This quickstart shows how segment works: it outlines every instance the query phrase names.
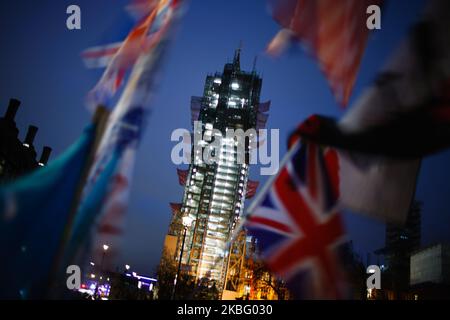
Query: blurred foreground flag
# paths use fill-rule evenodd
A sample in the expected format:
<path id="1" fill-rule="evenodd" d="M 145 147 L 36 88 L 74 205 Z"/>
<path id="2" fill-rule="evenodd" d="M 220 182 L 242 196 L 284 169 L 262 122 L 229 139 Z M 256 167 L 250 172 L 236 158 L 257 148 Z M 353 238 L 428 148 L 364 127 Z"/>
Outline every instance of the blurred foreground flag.
<path id="1" fill-rule="evenodd" d="M 87 68 L 102 68 L 107 67 L 110 62 L 119 49 L 122 45 L 122 42 L 117 42 L 110 44 L 101 46 L 97 46 L 89 48 L 83 51 L 81 55 L 84 63 Z"/>
<path id="2" fill-rule="evenodd" d="M 45 166 L 9 184 L 0 186 L 0 298 L 25 299 L 29 298 L 33 299 L 45 297 L 52 265 L 59 246 L 61 237 L 67 221 L 83 169 L 86 163 L 94 137 L 95 130 L 93 126 L 86 129 L 82 135 L 72 146 L 56 159 Z"/>
<path id="3" fill-rule="evenodd" d="M 96 151 L 95 160 L 89 175 L 77 215 L 77 223 L 72 231 L 72 236 L 69 246 L 68 260 L 76 259 L 81 265 L 87 257 L 93 261 L 100 261 L 103 253 L 101 244 L 109 244 L 108 259 L 104 265 L 106 269 L 113 266 L 119 252 L 123 235 L 123 228 L 136 154 L 146 121 L 150 113 L 151 99 L 155 94 L 160 72 L 171 38 L 173 28 L 182 14 L 182 3 L 178 0 L 158 1 L 158 7 L 167 6 L 161 21 L 161 27 L 158 32 L 158 40 L 154 45 L 139 56 L 133 68 L 122 95 L 111 113 L 102 138 Z"/>
<path id="4" fill-rule="evenodd" d="M 117 91 L 123 82 L 126 74 L 131 69 L 138 59 L 141 54 L 146 53 L 150 50 L 159 42 L 162 35 L 170 5 L 174 0 L 150 0 L 146 1 L 131 1 L 133 2 L 146 3 L 147 5 L 134 7 L 145 11 L 140 13 L 142 16 L 137 24 L 130 32 L 124 41 L 103 46 L 88 49 L 81 53 L 87 67 L 101 67 L 106 65 L 106 68 L 101 78 L 94 88 L 89 92 L 88 99 L 88 104 L 93 108 L 99 105 L 108 105 L 111 99 Z"/>
<path id="5" fill-rule="evenodd" d="M 407 38 L 402 43 L 384 68 L 380 72 L 374 84 L 365 91 L 336 127 L 338 136 L 336 146 L 342 144 L 338 140 L 346 140 L 351 142 L 349 149 L 361 149 L 361 151 L 406 158 L 422 157 L 441 150 L 450 146 L 450 42 L 448 38 L 450 30 L 450 2 L 445 0 L 434 0 L 429 2 L 420 21 L 413 26 Z M 366 147 L 362 145 L 364 139 Z M 329 135 L 324 133 L 324 137 Z"/>
<path id="6" fill-rule="evenodd" d="M 325 150 L 312 143 L 302 144 L 296 143 L 290 150 L 286 157 L 287 161 L 273 181 L 269 181 L 262 192 L 249 208 L 245 226 L 250 234 L 256 237 L 262 258 L 270 269 L 279 276 L 285 279 L 290 290 L 297 299 L 333 299 L 346 298 L 347 292 L 347 287 L 341 264 L 339 250 L 345 238 L 344 224 L 336 207 L 339 191 L 339 183 L 337 173 L 337 154 L 332 150 Z"/>
<path id="7" fill-rule="evenodd" d="M 267 52 L 272 55 L 279 55 L 289 44 L 293 39 L 302 42 L 306 50 L 316 58 L 330 85 L 336 99 L 342 106 L 346 106 L 355 82 L 366 44 L 369 30 L 366 25 L 368 16 L 366 10 L 369 5 L 380 5 L 383 0 L 272 0 L 273 6 L 273 17 L 283 28 L 268 45 Z"/>
<path id="8" fill-rule="evenodd" d="M 435 0 L 429 2 L 421 20 L 413 26 L 409 35 L 383 69 L 372 86 L 367 89 L 339 123 L 326 117 L 313 116 L 299 126 L 296 135 L 308 140 L 339 149 L 341 164 L 341 192 L 342 204 L 358 212 L 366 213 L 389 222 L 404 222 L 414 193 L 420 158 L 450 147 L 450 42 L 447 37 L 450 30 L 450 1 Z"/>
<path id="9" fill-rule="evenodd" d="M 418 150 L 408 150 L 407 145 L 403 145 L 398 136 L 391 136 L 381 131 L 368 134 L 362 133 L 350 135 L 343 134 L 332 119 L 314 115 L 301 124 L 291 137 L 291 145 L 299 138 L 303 140 L 329 147 L 334 150 L 338 156 L 338 167 L 340 190 L 339 202 L 341 207 L 391 223 L 404 223 L 414 195 L 421 158 L 416 156 Z M 407 151 L 411 153 L 410 157 L 405 157 Z M 401 137 L 408 133 L 402 133 Z M 393 130 L 397 130 L 394 126 Z"/>
<path id="10" fill-rule="evenodd" d="M 340 186 L 341 194 L 339 200 L 341 207 L 350 209 L 354 212 L 368 215 L 368 216 L 379 219 L 387 223 L 404 224 L 414 196 L 420 165 L 420 159 L 410 160 L 401 160 L 358 153 L 338 149 Z"/>
<path id="11" fill-rule="evenodd" d="M 407 112 L 390 114 L 386 120 L 378 124 L 363 126 L 355 130 L 348 130 L 345 123 L 326 116 L 315 115 L 311 116 L 298 127 L 296 132 L 299 136 L 323 145 L 331 146 L 349 151 L 353 151 L 370 155 L 388 157 L 399 160 L 417 159 L 443 150 L 450 147 L 450 99 L 430 101 L 428 105 Z M 448 91 L 450 92 L 450 83 Z"/>

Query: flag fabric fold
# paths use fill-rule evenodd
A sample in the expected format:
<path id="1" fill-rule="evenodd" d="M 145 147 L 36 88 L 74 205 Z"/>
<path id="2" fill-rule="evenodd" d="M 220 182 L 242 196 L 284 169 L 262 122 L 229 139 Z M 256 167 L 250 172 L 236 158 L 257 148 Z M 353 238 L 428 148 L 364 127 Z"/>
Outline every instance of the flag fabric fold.
<path id="1" fill-rule="evenodd" d="M 15 181 L 0 187 L 0 271 L 0 298 L 17 299 L 43 299 L 47 293 L 52 265 L 57 254 L 58 248 L 74 199 L 84 167 L 92 146 L 95 134 L 95 126 L 89 126 L 77 141 L 73 144 L 61 155 L 47 165 Z"/>
<path id="2" fill-rule="evenodd" d="M 368 5 L 379 5 L 383 2 L 379 0 L 280 0 L 275 3 L 273 10 L 273 17 L 283 28 L 269 44 L 266 51 L 272 55 L 278 55 L 294 40 L 301 42 L 306 50 L 315 58 L 326 77 L 337 101 L 343 106 L 347 105 L 356 79 L 368 37 L 369 30 L 366 25 L 367 16 L 366 12 Z"/>
<path id="3" fill-rule="evenodd" d="M 399 159 L 416 159 L 430 155 L 450 147 L 450 99 L 437 104 L 431 101 L 427 106 L 408 112 L 393 114 L 390 119 L 385 122 L 351 131 L 346 130 L 345 126 L 334 119 L 318 115 L 311 116 L 300 125 L 296 131 L 299 136 L 323 145 L 327 145 L 346 150 L 358 152 L 376 156 L 385 156 Z"/>
<path id="4" fill-rule="evenodd" d="M 261 256 L 271 271 L 285 280 L 290 290 L 297 299 L 332 299 L 345 298 L 347 293 L 346 281 L 340 263 L 338 249 L 345 238 L 345 232 L 342 220 L 337 209 L 337 201 L 339 193 L 339 183 L 337 175 L 337 167 L 336 154 L 331 150 L 325 151 L 313 143 L 296 143 L 290 150 L 278 175 L 270 181 L 249 208 L 244 225 L 250 235 L 256 237 Z"/>
<path id="5" fill-rule="evenodd" d="M 339 200 L 342 207 L 349 209 L 356 213 L 363 214 L 376 219 L 389 223 L 400 225 L 405 223 L 409 209 L 414 198 L 415 191 L 421 162 L 421 159 L 405 160 L 400 160 L 383 157 L 376 157 L 369 155 L 337 149 L 339 160 L 340 168 L 339 172 L 341 195 Z"/>
<path id="6" fill-rule="evenodd" d="M 410 32 L 379 73 L 372 86 L 365 90 L 361 96 L 339 122 L 339 128 L 343 133 L 348 134 L 365 132 L 387 130 L 385 136 L 381 137 L 385 143 L 389 142 L 384 137 L 389 134 L 397 142 L 406 143 L 411 152 L 416 149 L 422 154 L 428 154 L 444 147 L 449 135 L 450 71 L 450 46 L 447 40 L 450 27 L 450 2 L 443 0 L 435 0 L 429 2 L 420 20 L 412 27 Z M 411 148 L 411 141 L 417 139 L 417 148 Z M 406 134 L 412 134 L 411 139 L 407 141 Z M 396 132 L 394 126 L 400 127 Z M 430 146 L 424 146 L 427 142 Z"/>
<path id="7" fill-rule="evenodd" d="M 120 151 L 115 151 L 109 162 L 98 177 L 96 183 L 85 198 L 78 209 L 73 225 L 71 227 L 69 241 L 64 251 L 63 264 L 65 266 L 69 265 L 72 259 L 78 255 L 83 253 L 80 249 L 85 249 L 89 243 L 85 240 L 95 222 L 99 211 L 102 211 L 102 207 L 105 203 L 106 198 L 111 188 L 111 181 L 116 171 L 120 157 Z M 106 231 L 104 226 L 102 232 Z"/>
<path id="8" fill-rule="evenodd" d="M 141 55 L 149 52 L 158 44 L 165 33 L 168 26 L 169 7 L 173 0 L 155 0 L 153 5 L 137 6 L 137 8 L 147 10 L 136 26 L 132 29 L 126 38 L 122 43 L 112 44 L 102 48 L 94 48 L 86 50 L 82 55 L 85 61 L 88 66 L 101 66 L 107 63 L 106 68 L 100 80 L 88 94 L 88 104 L 94 108 L 99 105 L 103 105 L 108 106 L 112 98 L 123 82 L 127 72 L 131 69 Z"/>
<path id="9" fill-rule="evenodd" d="M 77 214 L 80 220 L 92 221 L 90 230 L 83 229 L 84 244 L 79 243 L 72 258 L 83 264 L 88 258 L 98 262 L 102 257 L 101 244 L 106 243 L 110 246 L 108 253 L 108 261 L 105 261 L 105 268 L 112 268 L 117 258 L 117 254 L 120 250 L 123 230 L 123 226 L 136 154 L 146 121 L 150 112 L 150 101 L 155 92 L 156 83 L 168 45 L 172 28 L 182 12 L 182 5 L 176 0 L 160 0 L 154 10 L 155 20 L 160 26 L 158 39 L 151 48 L 143 51 L 134 64 L 126 86 L 120 98 L 111 114 L 102 139 L 96 152 L 96 159 L 91 169 L 84 191 L 84 196 Z M 93 210 L 88 210 L 91 206 L 83 205 L 85 201 L 91 201 L 89 197 L 93 197 L 92 203 L 101 203 L 100 208 L 95 213 L 95 218 L 90 214 Z M 107 183 L 108 187 L 103 187 L 102 176 Z M 106 169 L 114 167 L 112 174 Z"/>
<path id="10" fill-rule="evenodd" d="M 335 148 L 339 154 L 341 185 L 341 205 L 359 213 L 364 213 L 391 223 L 404 223 L 414 195 L 421 158 L 450 147 L 450 60 L 450 46 L 448 41 L 444 41 L 450 28 L 450 5 L 448 1 L 436 0 L 429 2 L 421 19 L 412 27 L 411 31 L 379 74 L 373 85 L 365 91 L 340 121 L 315 115 L 309 118 L 297 128 L 294 140 L 299 137 L 317 143 Z"/>
<path id="11" fill-rule="evenodd" d="M 340 135 L 332 119 L 319 116 L 312 116 L 299 126 L 297 130 L 292 134 L 289 140 L 290 146 L 300 139 L 325 146 L 336 153 L 339 166 L 338 172 L 340 187 L 339 203 L 341 207 L 351 210 L 356 213 L 365 215 L 391 223 L 401 224 L 405 221 L 409 208 L 414 196 L 417 179 L 421 161 L 419 157 L 394 157 L 387 152 L 388 148 L 382 143 L 375 140 L 374 144 L 380 148 L 371 147 L 370 141 L 358 138 L 349 139 L 344 135 Z"/>
<path id="12" fill-rule="evenodd" d="M 85 50 L 80 54 L 86 67 L 91 69 L 98 68 L 102 68 L 107 67 L 110 62 L 114 56 L 120 48 L 123 42 L 116 42 L 111 44 L 101 46 L 97 46 L 89 48 Z"/>

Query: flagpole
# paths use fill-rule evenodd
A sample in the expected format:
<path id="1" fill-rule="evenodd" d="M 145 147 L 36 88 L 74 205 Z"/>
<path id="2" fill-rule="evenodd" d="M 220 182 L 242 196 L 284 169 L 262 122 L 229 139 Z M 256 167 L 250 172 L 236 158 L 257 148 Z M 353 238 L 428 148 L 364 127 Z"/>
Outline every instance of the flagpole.
<path id="1" fill-rule="evenodd" d="M 259 192 L 256 195 L 254 200 L 250 205 L 247 210 L 244 210 L 248 213 L 244 215 L 239 219 L 238 223 L 231 234 L 226 246 L 226 252 L 228 252 L 228 258 L 229 260 L 230 251 L 232 244 L 236 239 L 242 229 L 247 217 L 251 215 L 251 211 L 253 211 L 257 205 L 261 202 L 263 198 L 279 174 L 279 171 L 270 177 Z M 279 169 L 284 167 L 289 160 L 296 151 L 301 139 L 298 139 L 289 149 L 287 153 L 284 156 L 279 165 Z M 214 263 L 214 267 L 218 263 L 220 259 L 218 258 Z"/>
<path id="2" fill-rule="evenodd" d="M 59 285 L 61 285 L 57 282 L 62 280 L 59 276 L 63 266 L 65 249 L 70 237 L 72 227 L 85 186 L 90 173 L 91 167 L 94 162 L 98 147 L 102 140 L 106 129 L 110 112 L 105 106 L 99 105 L 96 109 L 91 121 L 95 128 L 94 139 L 83 167 L 77 186 L 76 191 L 73 197 L 66 224 L 61 237 L 58 249 L 55 256 L 49 277 L 49 283 L 47 295 L 51 298 L 57 298 Z"/>
<path id="3" fill-rule="evenodd" d="M 242 228 L 245 222 L 247 217 L 251 215 L 251 213 L 257 205 L 259 205 L 265 195 L 275 180 L 278 176 L 281 168 L 283 168 L 295 152 L 297 148 L 300 143 L 300 139 L 298 139 L 291 147 L 288 151 L 284 156 L 279 165 L 279 169 L 277 173 L 271 176 L 266 182 L 262 188 L 255 197 L 254 201 L 252 201 L 247 210 L 245 210 L 247 214 L 244 214 L 240 220 L 239 218 L 239 223 L 234 230 L 233 235 L 230 242 L 234 241 L 235 238 Z"/>

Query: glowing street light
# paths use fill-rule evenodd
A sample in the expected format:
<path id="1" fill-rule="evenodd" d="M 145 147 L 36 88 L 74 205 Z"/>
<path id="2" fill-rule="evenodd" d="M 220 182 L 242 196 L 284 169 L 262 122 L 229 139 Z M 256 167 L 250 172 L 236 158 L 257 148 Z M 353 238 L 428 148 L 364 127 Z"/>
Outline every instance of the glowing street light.
<path id="1" fill-rule="evenodd" d="M 181 269 L 181 264 L 184 248 L 185 240 L 187 232 L 188 227 L 190 227 L 194 219 L 187 215 L 182 218 L 182 223 L 184 227 L 183 238 L 180 253 L 178 266 L 177 273 L 175 277 L 173 290 L 172 291 L 172 295 L 171 299 L 173 300 L 175 296 L 176 288 L 177 284 L 177 280 L 179 276 Z"/>
<path id="2" fill-rule="evenodd" d="M 126 264 L 125 267 L 126 270 L 129 270 L 130 269 L 130 265 Z"/>
<path id="3" fill-rule="evenodd" d="M 182 222 L 186 230 L 190 225 L 191 225 L 194 219 L 189 216 L 185 216 L 182 218 Z"/>
<path id="4" fill-rule="evenodd" d="M 109 245 L 105 244 L 103 244 L 103 252 L 100 267 L 100 273 L 104 275 L 104 271 L 103 266 L 106 253 L 109 248 Z M 100 277 L 100 279 L 97 283 L 96 288 L 94 292 L 94 296 L 98 293 L 98 289 L 100 284 L 100 280 L 104 279 L 102 278 L 104 277 Z"/>
<path id="5" fill-rule="evenodd" d="M 103 266 L 104 260 L 106 253 L 106 252 L 109 248 L 109 245 L 105 244 L 103 244 L 103 252 L 100 268 L 103 273 Z"/>

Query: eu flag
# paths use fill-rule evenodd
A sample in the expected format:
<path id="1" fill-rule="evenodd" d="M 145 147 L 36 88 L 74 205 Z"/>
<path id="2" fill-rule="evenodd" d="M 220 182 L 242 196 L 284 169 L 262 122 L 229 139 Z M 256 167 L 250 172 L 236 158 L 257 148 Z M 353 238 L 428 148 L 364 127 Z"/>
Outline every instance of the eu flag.
<path id="1" fill-rule="evenodd" d="M 66 224 L 76 190 L 95 135 L 95 126 L 88 126 L 78 140 L 56 159 L 47 166 L 39 169 L 11 183 L 0 187 L 0 298 L 13 299 L 38 299 L 44 297 L 55 255 L 59 247 L 62 233 Z"/>

